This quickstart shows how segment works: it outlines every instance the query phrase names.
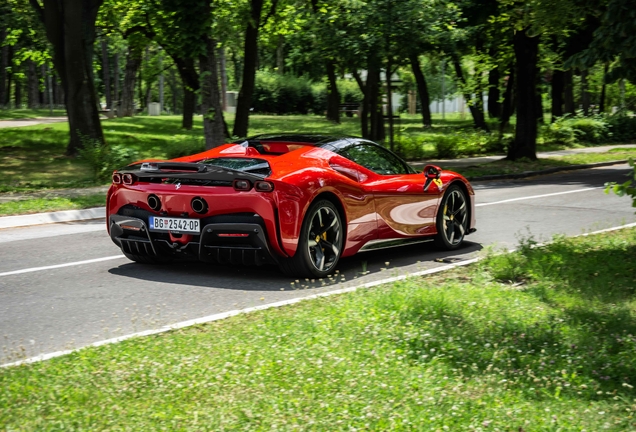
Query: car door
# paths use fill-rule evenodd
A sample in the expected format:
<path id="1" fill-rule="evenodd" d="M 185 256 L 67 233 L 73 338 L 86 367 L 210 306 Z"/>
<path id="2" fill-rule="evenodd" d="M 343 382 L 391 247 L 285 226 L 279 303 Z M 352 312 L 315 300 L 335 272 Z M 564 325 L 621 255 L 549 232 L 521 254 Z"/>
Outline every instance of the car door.
<path id="1" fill-rule="evenodd" d="M 373 195 L 376 213 L 379 239 L 386 239 L 423 236 L 434 234 L 435 230 L 435 218 L 440 196 L 436 187 L 431 189 L 430 193 L 424 191 L 425 179 L 422 173 L 415 173 L 397 156 L 377 144 L 368 142 L 362 142 L 340 150 L 340 154 L 376 174 L 368 178 L 364 184 Z"/>

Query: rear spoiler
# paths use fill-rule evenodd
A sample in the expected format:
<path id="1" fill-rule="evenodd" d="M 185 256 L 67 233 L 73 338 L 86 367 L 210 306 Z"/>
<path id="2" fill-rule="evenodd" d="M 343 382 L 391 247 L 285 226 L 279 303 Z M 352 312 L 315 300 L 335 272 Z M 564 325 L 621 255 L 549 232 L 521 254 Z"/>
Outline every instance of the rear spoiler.
<path id="1" fill-rule="evenodd" d="M 237 179 L 242 179 L 254 181 L 260 181 L 266 177 L 256 174 L 207 164 L 180 162 L 142 162 L 144 163 L 132 165 L 117 171 L 119 174 L 132 174 L 140 180 L 150 181 L 155 178 L 190 179 L 225 181 L 232 182 Z"/>

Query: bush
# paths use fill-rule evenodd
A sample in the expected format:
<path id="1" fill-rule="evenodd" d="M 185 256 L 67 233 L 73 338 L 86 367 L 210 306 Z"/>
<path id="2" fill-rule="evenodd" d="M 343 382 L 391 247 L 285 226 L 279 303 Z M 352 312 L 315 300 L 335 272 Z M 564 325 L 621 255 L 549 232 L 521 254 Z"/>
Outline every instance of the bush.
<path id="1" fill-rule="evenodd" d="M 278 114 L 307 114 L 314 105 L 314 95 L 311 84 L 308 79 L 262 71 L 258 71 L 256 76 L 256 80 L 253 98 L 253 108 L 255 112 Z"/>
<path id="2" fill-rule="evenodd" d="M 113 171 L 123 167 L 138 159 L 137 153 L 133 150 L 122 145 L 110 145 L 102 144 L 99 140 L 90 138 L 85 136 L 81 136 L 82 148 L 78 150 L 78 156 L 88 164 L 93 172 L 94 182 L 99 183 L 107 181 L 110 177 Z"/>
<path id="3" fill-rule="evenodd" d="M 611 141 L 612 133 L 611 126 L 607 116 L 601 115 L 586 117 L 579 113 L 575 117 L 568 116 L 560 117 L 554 122 L 546 127 L 543 132 L 543 137 L 545 142 L 572 146 L 579 143 L 584 143 L 597 144 Z"/>
<path id="4" fill-rule="evenodd" d="M 480 131 L 461 131 L 450 134 L 436 136 L 432 138 L 433 144 L 436 150 L 436 157 L 444 159 L 451 158 L 455 158 L 459 156 L 471 156 L 480 154 L 498 152 L 496 153 L 504 152 L 506 148 L 506 140 L 500 141 L 496 135 Z"/>
<path id="5" fill-rule="evenodd" d="M 636 140 L 636 117 L 631 117 L 624 115 L 607 116 L 607 121 L 611 135 L 611 141 L 616 142 L 628 142 Z"/>
<path id="6" fill-rule="evenodd" d="M 205 140 L 201 137 L 193 137 L 186 135 L 175 135 L 166 148 L 166 155 L 167 159 L 172 159 L 187 156 L 205 151 Z"/>
<path id="7" fill-rule="evenodd" d="M 545 143 L 558 144 L 569 146 L 573 146 L 578 143 L 577 134 L 570 124 L 566 122 L 567 118 L 561 117 L 549 125 L 543 130 L 542 135 Z"/>
<path id="8" fill-rule="evenodd" d="M 424 159 L 428 156 L 424 149 L 424 142 L 422 138 L 407 136 L 400 136 L 394 138 L 395 148 L 395 152 L 399 155 L 406 160 L 417 160 Z"/>

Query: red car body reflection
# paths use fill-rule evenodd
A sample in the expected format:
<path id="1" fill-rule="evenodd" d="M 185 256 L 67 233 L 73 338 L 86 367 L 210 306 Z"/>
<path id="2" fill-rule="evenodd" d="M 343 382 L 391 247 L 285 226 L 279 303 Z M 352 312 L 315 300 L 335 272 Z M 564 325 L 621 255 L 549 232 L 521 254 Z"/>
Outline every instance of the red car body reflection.
<path id="1" fill-rule="evenodd" d="M 256 137 L 171 161 L 141 161 L 116 172 L 107 199 L 107 222 L 111 238 L 132 260 L 149 263 L 183 259 L 250 264 L 277 263 L 290 275 L 323 276 L 333 271 L 339 258 L 352 255 L 364 248 L 377 247 L 388 241 L 434 238 L 439 245 L 451 249 L 459 246 L 466 235 L 475 230 L 474 192 L 468 180 L 456 173 L 427 165 L 424 174 L 415 172 L 396 156 L 374 143 L 357 138 L 314 135 L 278 135 Z M 199 221 L 199 231 L 163 230 L 151 227 L 153 222 L 185 224 L 193 220 Z M 123 184 L 127 174 L 132 176 L 132 184 Z"/>

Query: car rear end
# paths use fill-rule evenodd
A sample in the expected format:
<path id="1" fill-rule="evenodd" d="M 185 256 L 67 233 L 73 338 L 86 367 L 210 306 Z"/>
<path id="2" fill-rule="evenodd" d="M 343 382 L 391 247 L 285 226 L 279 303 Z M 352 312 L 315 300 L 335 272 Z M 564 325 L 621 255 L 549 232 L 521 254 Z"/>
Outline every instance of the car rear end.
<path id="1" fill-rule="evenodd" d="M 113 174 L 113 184 L 109 190 L 107 204 L 108 228 L 111 238 L 129 258 L 141 262 L 158 262 L 172 260 L 199 260 L 211 262 L 256 265 L 276 262 L 285 255 L 279 244 L 277 226 L 277 209 L 274 182 L 267 180 L 268 162 L 261 158 L 225 158 L 225 167 L 207 163 L 149 162 L 130 166 Z M 245 170 L 245 166 L 257 169 Z"/>

